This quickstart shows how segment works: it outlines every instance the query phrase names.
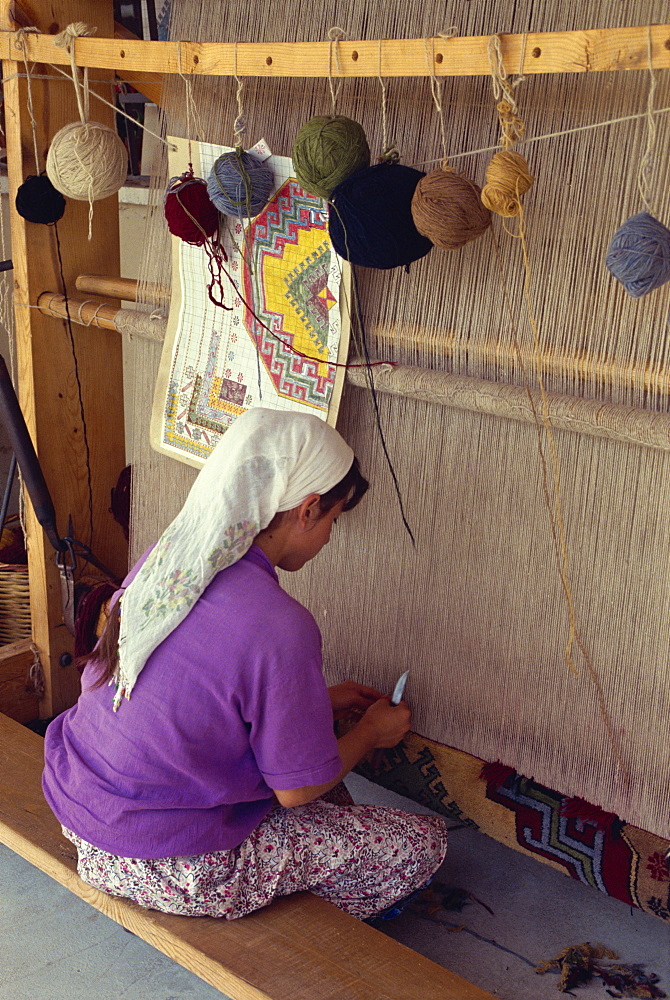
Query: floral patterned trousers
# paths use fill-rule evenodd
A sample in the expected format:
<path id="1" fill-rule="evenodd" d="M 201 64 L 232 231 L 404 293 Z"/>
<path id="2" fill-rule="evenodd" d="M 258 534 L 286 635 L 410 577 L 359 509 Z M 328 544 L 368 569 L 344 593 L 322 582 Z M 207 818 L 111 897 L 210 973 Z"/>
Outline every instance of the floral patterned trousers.
<path id="1" fill-rule="evenodd" d="M 92 846 L 64 827 L 64 835 L 75 844 L 78 854 L 78 873 L 85 882 L 107 893 L 132 899 L 143 907 L 180 915 L 238 918 L 269 904 L 274 898 L 307 889 L 361 920 L 375 916 L 427 884 L 446 854 L 446 826 L 439 817 L 412 814 L 392 808 L 355 804 L 342 784 L 327 795 L 305 805 L 291 808 L 276 804 L 256 829 L 237 848 L 200 855 L 152 860 L 118 857 Z"/>

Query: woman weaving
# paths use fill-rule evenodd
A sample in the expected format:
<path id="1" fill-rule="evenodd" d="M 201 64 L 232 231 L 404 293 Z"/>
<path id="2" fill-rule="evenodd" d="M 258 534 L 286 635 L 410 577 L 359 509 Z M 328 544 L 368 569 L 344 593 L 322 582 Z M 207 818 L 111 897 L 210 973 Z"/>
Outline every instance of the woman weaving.
<path id="1" fill-rule="evenodd" d="M 254 408 L 238 419 L 204 465 L 179 515 L 128 576 L 100 642 L 84 669 L 79 703 L 52 722 L 46 733 L 43 787 L 48 802 L 78 851 L 80 877 L 97 888 L 170 913 L 235 918 L 267 905 L 274 897 L 308 889 L 360 919 L 375 917 L 425 884 L 443 861 L 447 836 L 442 819 L 354 803 L 340 781 L 371 749 L 396 745 L 409 728 L 408 706 L 394 706 L 378 692 L 350 681 L 327 689 L 322 673 L 320 632 L 310 613 L 280 588 L 275 568 L 297 571 L 326 544 L 337 516 L 357 504 L 367 488 L 351 449 L 335 430 L 316 417 Z M 354 710 L 361 714 L 356 726 L 337 740 L 332 720 Z"/>

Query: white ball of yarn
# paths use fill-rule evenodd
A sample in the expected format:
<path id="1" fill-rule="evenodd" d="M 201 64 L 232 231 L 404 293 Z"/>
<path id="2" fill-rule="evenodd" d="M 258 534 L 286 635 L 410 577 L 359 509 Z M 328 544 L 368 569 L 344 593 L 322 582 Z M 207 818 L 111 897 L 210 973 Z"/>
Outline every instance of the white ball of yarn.
<path id="1" fill-rule="evenodd" d="M 128 165 L 127 151 L 117 133 L 105 125 L 95 122 L 77 122 L 66 125 L 55 134 L 48 152 L 46 167 L 47 176 L 55 188 L 70 199 L 90 202 L 103 199 L 117 192 L 126 180 Z"/>

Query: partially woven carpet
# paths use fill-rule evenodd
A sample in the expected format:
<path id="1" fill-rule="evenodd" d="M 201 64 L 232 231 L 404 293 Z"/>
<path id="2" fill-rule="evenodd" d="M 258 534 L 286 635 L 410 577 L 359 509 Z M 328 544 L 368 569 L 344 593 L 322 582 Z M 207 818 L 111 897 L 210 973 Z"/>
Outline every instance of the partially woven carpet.
<path id="1" fill-rule="evenodd" d="M 670 923 L 670 874 L 665 858 L 670 842 L 627 823 L 582 800 L 564 796 L 500 764 L 488 764 L 468 754 L 411 733 L 400 745 L 386 752 L 378 768 L 365 761 L 357 768 L 358 772 L 378 784 L 428 807 L 452 820 L 475 828 L 507 846 L 533 856 L 572 877 L 626 903 L 640 908 Z"/>

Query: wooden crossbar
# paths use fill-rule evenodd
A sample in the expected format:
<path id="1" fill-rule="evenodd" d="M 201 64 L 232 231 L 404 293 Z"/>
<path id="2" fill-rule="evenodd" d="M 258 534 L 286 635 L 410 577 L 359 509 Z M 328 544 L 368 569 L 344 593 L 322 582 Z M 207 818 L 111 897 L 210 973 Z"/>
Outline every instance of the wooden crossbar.
<path id="1" fill-rule="evenodd" d="M 257 42 L 230 43 L 175 41 L 150 41 L 89 37 L 75 39 L 76 62 L 79 66 L 146 73 L 271 77 L 405 77 L 490 75 L 488 51 L 490 36 L 467 37 L 338 41 L 336 54 L 330 41 L 297 43 Z M 589 30 L 499 35 L 507 72 L 530 74 L 589 72 L 648 69 L 648 39 L 650 35 L 654 68 L 670 68 L 670 24 Z M 0 58 L 23 63 L 24 51 L 29 61 L 69 67 L 69 55 L 62 49 L 54 46 L 51 34 L 29 34 L 20 39 L 14 32 L 0 32 Z"/>
<path id="2" fill-rule="evenodd" d="M 43 756 L 43 741 L 38 735 L 0 714 L 0 841 L 97 909 L 234 1000 L 494 1000 L 490 994 L 307 892 L 280 899 L 265 909 L 235 921 L 173 916 L 143 909 L 133 903 L 92 889 L 76 876 L 76 849 L 64 838 L 43 797 L 40 784 Z"/>

